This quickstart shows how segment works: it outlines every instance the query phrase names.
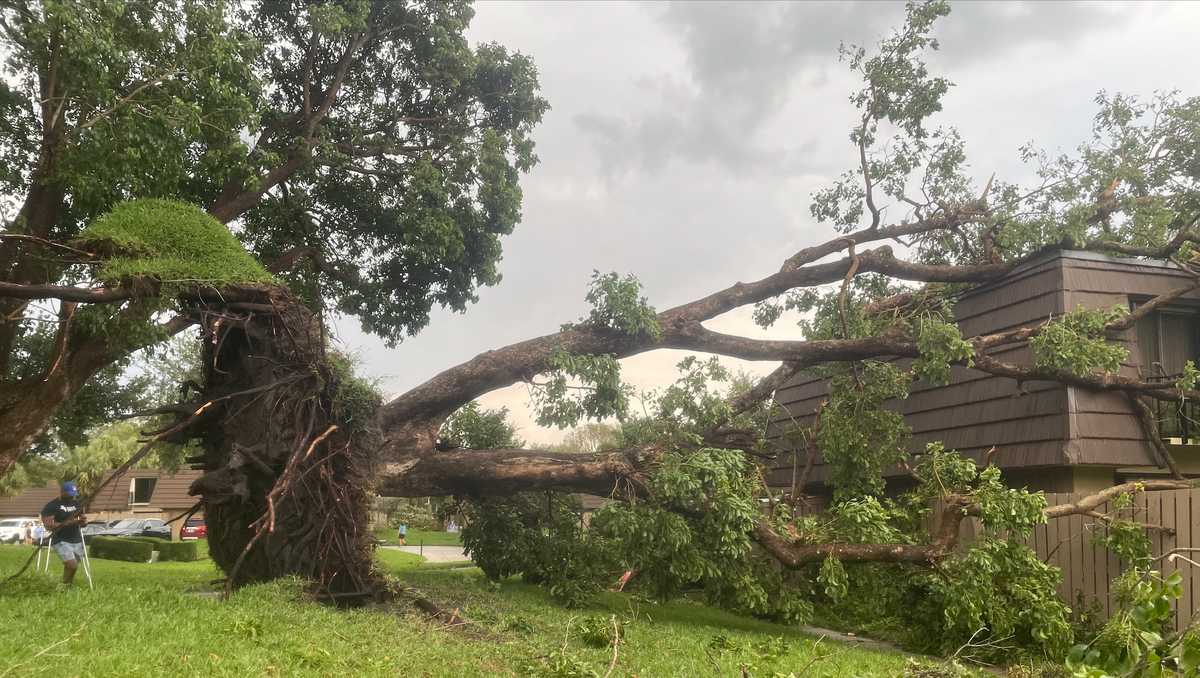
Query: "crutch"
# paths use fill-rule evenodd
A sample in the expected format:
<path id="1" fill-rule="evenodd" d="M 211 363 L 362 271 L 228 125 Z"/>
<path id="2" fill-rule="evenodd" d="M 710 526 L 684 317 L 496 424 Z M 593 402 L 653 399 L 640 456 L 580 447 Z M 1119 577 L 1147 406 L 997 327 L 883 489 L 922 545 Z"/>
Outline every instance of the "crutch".
<path id="1" fill-rule="evenodd" d="M 45 574 L 49 574 L 50 557 L 52 542 L 52 533 L 43 535 L 41 539 L 40 547 L 37 556 L 37 560 L 35 564 L 35 573 L 40 570 Z"/>
<path id="2" fill-rule="evenodd" d="M 81 539 L 83 555 L 82 567 L 89 586 L 89 590 L 94 590 L 94 586 L 90 566 L 90 559 L 88 555 L 88 548 L 86 542 L 86 538 L 81 534 Z"/>

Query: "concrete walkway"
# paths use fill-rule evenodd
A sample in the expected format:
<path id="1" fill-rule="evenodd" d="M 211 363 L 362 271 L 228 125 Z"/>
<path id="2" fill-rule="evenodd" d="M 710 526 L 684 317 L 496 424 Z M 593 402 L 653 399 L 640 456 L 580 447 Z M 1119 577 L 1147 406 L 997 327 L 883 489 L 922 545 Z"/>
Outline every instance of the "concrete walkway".
<path id="1" fill-rule="evenodd" d="M 470 559 L 460 546 L 438 546 L 426 545 L 422 547 L 417 545 L 399 546 L 386 545 L 381 548 L 396 549 L 408 553 L 422 555 L 429 562 L 444 562 L 465 561 Z"/>

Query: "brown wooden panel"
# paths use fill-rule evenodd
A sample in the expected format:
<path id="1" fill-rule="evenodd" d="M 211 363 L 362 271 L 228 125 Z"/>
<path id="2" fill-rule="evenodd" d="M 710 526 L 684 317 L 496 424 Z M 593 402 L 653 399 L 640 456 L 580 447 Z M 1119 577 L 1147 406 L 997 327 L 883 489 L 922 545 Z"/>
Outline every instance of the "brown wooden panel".
<path id="1" fill-rule="evenodd" d="M 1078 435 L 1082 438 L 1098 438 L 1122 440 L 1144 440 L 1144 434 L 1138 419 L 1131 414 L 1079 412 L 1075 415 L 1078 423 Z"/>
<path id="2" fill-rule="evenodd" d="M 822 396 L 828 392 L 828 385 L 826 380 L 804 376 L 800 379 L 791 382 L 776 391 L 776 399 L 780 404 L 785 405 L 798 401 Z"/>
<path id="3" fill-rule="evenodd" d="M 914 435 L 914 439 L 918 439 L 922 441 L 940 439 L 947 447 L 956 449 L 984 447 L 994 445 L 1009 445 L 1021 442 L 1063 439 L 1066 433 L 1064 417 L 1057 414 L 1029 417 L 1017 420 L 1001 422 L 991 422 L 971 427 L 938 431 L 936 436 L 927 433 Z"/>
<path id="4" fill-rule="evenodd" d="M 1176 503 L 1176 492 L 1160 492 L 1161 504 L 1161 520 L 1168 525 L 1174 522 Z M 1164 553 L 1176 547 L 1176 535 L 1163 533 L 1162 549 L 1159 553 Z M 1170 563 L 1164 558 L 1161 569 L 1164 576 L 1168 576 L 1179 568 L 1179 562 Z M 1172 601 L 1172 610 L 1176 612 L 1176 631 L 1182 631 L 1178 610 L 1178 601 Z"/>
<path id="5" fill-rule="evenodd" d="M 1192 546 L 1192 528 L 1193 516 L 1191 511 L 1193 492 L 1189 490 L 1172 491 L 1175 499 L 1175 510 L 1173 522 L 1173 526 L 1176 531 L 1175 539 L 1178 545 L 1188 547 Z M 1195 568 L 1186 564 L 1180 569 L 1183 576 L 1183 592 L 1179 602 L 1176 629 L 1186 629 L 1193 619 L 1195 607 L 1193 579 L 1195 575 Z"/>
<path id="6" fill-rule="evenodd" d="M 976 426 L 988 423 L 996 423 L 1031 417 L 1048 415 L 1063 416 L 1064 393 L 1060 391 L 1045 391 L 1029 395 L 1014 397 L 1006 396 L 983 399 L 963 399 L 956 404 L 948 403 L 943 407 L 914 412 L 906 410 L 905 420 L 915 433 L 920 433 Z"/>
<path id="7" fill-rule="evenodd" d="M 1032 268 L 1015 271 L 1002 279 L 979 287 L 963 295 L 955 306 L 956 315 L 961 318 L 965 318 L 985 313 L 999 306 L 1005 306 L 1029 297 L 1030 291 L 1053 290 L 1062 289 L 1062 274 L 1060 262 L 1048 260 Z"/>
<path id="8" fill-rule="evenodd" d="M 956 320 L 961 327 L 975 328 L 972 332 L 983 333 L 995 332 L 1013 325 L 1044 319 L 1044 315 L 1053 315 L 1061 312 L 1062 288 L 1053 281 L 1047 285 L 1030 284 L 1027 282 L 1002 289 L 1002 296 L 985 299 L 981 296 L 974 298 L 981 303 L 965 304 L 961 301 L 956 305 L 954 311 Z M 1039 310 L 1032 312 L 1027 310 L 1031 306 Z"/>
<path id="9" fill-rule="evenodd" d="M 1074 600 L 1078 599 L 1079 594 L 1085 594 L 1083 600 L 1087 601 L 1086 590 L 1087 572 L 1089 564 L 1083 555 L 1087 545 L 1087 535 L 1084 531 L 1084 516 L 1075 515 L 1067 518 L 1070 540 L 1067 544 L 1070 548 L 1070 599 Z M 1079 494 L 1074 494 L 1073 499 L 1079 499 Z"/>
<path id="10" fill-rule="evenodd" d="M 1014 380 L 1002 377 L 987 375 L 982 377 L 965 380 L 938 388 L 919 391 L 911 394 L 905 403 L 904 412 L 913 413 L 945 408 L 970 403 L 987 401 L 1002 397 L 1019 398 L 1046 391 L 1057 391 L 1065 396 L 1065 387 L 1052 382 L 1030 382 L 1023 391 Z"/>
<path id="11" fill-rule="evenodd" d="M 1128 308 L 1129 300 L 1128 294 L 1118 288 L 1110 288 L 1106 291 L 1086 291 L 1069 289 L 1064 291 L 1064 308 L 1069 312 L 1082 308 L 1092 310 L 1108 309 L 1117 306 Z"/>
<path id="12" fill-rule="evenodd" d="M 1130 295 L 1143 296 L 1156 296 L 1190 283 L 1190 279 L 1180 271 L 1157 267 L 1101 264 L 1092 262 L 1081 265 L 1069 264 L 1063 268 L 1063 284 L 1065 288 L 1078 291 L 1099 292 L 1109 292 L 1113 290 L 1120 290 Z M 1184 298 L 1193 298 L 1191 293 Z"/>
<path id="13" fill-rule="evenodd" d="M 42 487 L 29 488 L 19 494 L 9 497 L 0 498 L 0 518 L 12 518 L 19 517 L 38 518 L 43 507 L 59 495 L 59 489 L 57 483 L 50 483 Z"/>
<path id="14" fill-rule="evenodd" d="M 1110 550 L 1103 548 L 1097 548 L 1097 570 L 1101 573 L 1098 577 L 1099 595 L 1099 603 L 1106 619 L 1112 612 L 1112 590 L 1111 581 L 1121 573 L 1120 561 Z M 1111 504 L 1107 502 L 1096 509 L 1103 514 L 1108 514 L 1112 509 Z"/>
<path id="15" fill-rule="evenodd" d="M 1103 525 L 1095 519 L 1090 519 L 1091 531 L 1087 537 L 1087 546 L 1090 557 L 1090 567 L 1091 571 L 1090 582 L 1090 594 L 1092 601 L 1103 609 L 1104 601 L 1107 597 L 1107 585 L 1108 579 L 1106 549 L 1102 546 L 1095 546 L 1091 536 L 1098 530 L 1103 530 Z"/>
<path id="16" fill-rule="evenodd" d="M 1065 528 L 1066 523 L 1062 518 L 1048 522 L 1048 543 L 1049 549 L 1047 555 L 1042 558 L 1058 568 L 1062 574 L 1058 589 L 1060 599 L 1067 601 L 1071 600 L 1069 564 L 1069 547 L 1063 542 L 1068 536 Z"/>
<path id="17" fill-rule="evenodd" d="M 1046 290 L 1038 295 L 1019 303 L 997 309 L 988 314 L 967 319 L 958 323 L 961 333 L 967 337 L 976 335 L 1003 331 L 1042 322 L 1051 317 L 1061 313 L 1061 296 L 1058 290 Z"/>
<path id="18" fill-rule="evenodd" d="M 1162 492 L 1153 492 L 1151 493 L 1145 493 L 1147 497 L 1147 521 L 1152 524 L 1163 524 Z M 1162 531 L 1150 531 L 1150 536 L 1152 547 L 1152 553 L 1156 555 L 1163 553 L 1166 546 L 1166 537 Z M 1167 574 L 1167 564 L 1164 562 L 1160 568 L 1163 574 Z"/>
<path id="19" fill-rule="evenodd" d="M 1091 438 L 1083 438 L 1073 441 L 1075 454 L 1073 463 L 1115 466 L 1133 466 L 1156 465 L 1149 445 L 1143 440 Z"/>
<path id="20" fill-rule="evenodd" d="M 1104 413 L 1131 414 L 1132 410 L 1128 400 L 1122 393 L 1113 391 L 1093 391 L 1081 388 L 1071 387 L 1077 413 Z"/>

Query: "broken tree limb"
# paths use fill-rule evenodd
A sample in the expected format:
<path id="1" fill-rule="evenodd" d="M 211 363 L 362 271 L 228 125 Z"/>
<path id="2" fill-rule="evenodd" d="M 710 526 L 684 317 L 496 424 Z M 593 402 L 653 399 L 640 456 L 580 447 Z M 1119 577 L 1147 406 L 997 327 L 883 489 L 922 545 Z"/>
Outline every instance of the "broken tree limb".
<path id="1" fill-rule="evenodd" d="M 1173 456 L 1161 438 L 1160 431 L 1153 412 L 1140 395 L 1126 391 L 1127 398 L 1134 410 L 1144 433 L 1150 444 L 1160 468 L 1164 468 L 1169 470 L 1173 478 L 1181 481 L 1185 478 L 1175 461 Z"/>

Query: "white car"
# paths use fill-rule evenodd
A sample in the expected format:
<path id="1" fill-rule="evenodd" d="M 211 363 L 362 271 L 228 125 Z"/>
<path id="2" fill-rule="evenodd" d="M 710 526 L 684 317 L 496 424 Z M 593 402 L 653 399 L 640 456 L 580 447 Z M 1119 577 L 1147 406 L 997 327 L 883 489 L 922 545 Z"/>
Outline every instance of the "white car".
<path id="1" fill-rule="evenodd" d="M 0 520 L 0 543 L 20 543 L 32 537 L 34 531 L 39 522 L 36 518 L 12 518 L 8 519 Z"/>

